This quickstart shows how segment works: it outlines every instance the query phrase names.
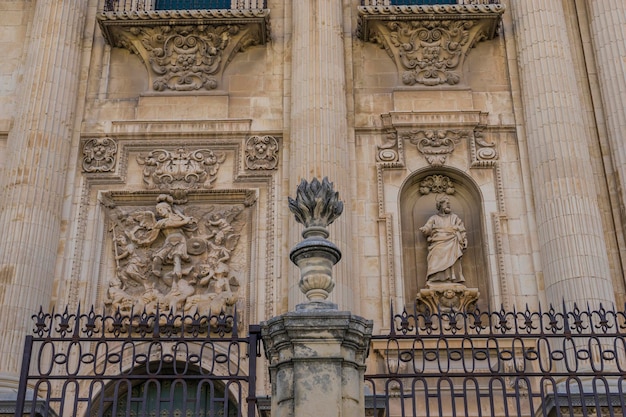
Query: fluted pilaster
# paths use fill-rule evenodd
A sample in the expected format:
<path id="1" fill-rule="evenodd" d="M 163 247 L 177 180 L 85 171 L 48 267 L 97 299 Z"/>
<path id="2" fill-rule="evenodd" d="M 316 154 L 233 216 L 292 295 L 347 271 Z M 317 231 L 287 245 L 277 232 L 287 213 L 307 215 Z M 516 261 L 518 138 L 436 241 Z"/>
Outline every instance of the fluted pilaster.
<path id="1" fill-rule="evenodd" d="M 623 138 L 626 131 L 626 75 L 624 71 L 626 64 L 626 44 L 624 40 L 626 36 L 626 2 L 620 1 L 588 1 L 588 7 L 591 30 L 592 43 L 597 63 L 596 67 L 599 75 L 599 81 L 612 156 L 614 165 L 618 175 L 617 183 L 621 199 L 622 219 L 626 219 L 626 193 L 624 189 L 626 185 L 626 149 Z"/>
<path id="2" fill-rule="evenodd" d="M 22 82 L 19 86 L 19 107 L 14 119 L 14 126 L 8 136 L 6 166 L 1 181 L 0 224 L 3 236 L 0 242 L 0 313 L 3 323 L 0 333 L 0 386 L 10 386 L 18 373 L 25 335 L 32 330 L 31 316 L 42 304 L 47 306 L 50 300 L 61 225 L 61 213 L 80 69 L 81 40 L 88 2 L 84 0 L 39 0 L 34 4 L 35 9 Z"/>
<path id="3" fill-rule="evenodd" d="M 572 67 L 573 63 L 566 31 L 565 17 L 561 2 L 540 0 L 511 1 L 511 9 L 514 17 L 526 128 L 531 175 L 546 293 L 549 302 L 560 304 L 563 297 L 566 302 L 613 303 L 614 299 L 604 238 L 583 122 L 582 108 Z"/>
<path id="4" fill-rule="evenodd" d="M 314 177 L 328 177 L 333 183 L 348 207 L 350 203 L 350 191 L 349 172 L 350 160 L 348 150 L 345 63 L 343 37 L 342 2 L 335 0 L 301 0 L 292 2 L 293 26 L 291 85 L 290 180 L 290 190 L 295 190 L 301 179 L 310 180 Z M 353 296 L 347 279 L 351 266 L 350 216 L 345 216 L 330 228 L 333 239 L 345 256 L 336 271 L 336 287 L 332 298 L 343 309 L 352 309 Z M 290 308 L 304 300 L 296 284 L 297 280 L 293 279 L 290 285 Z M 292 247 L 299 239 L 299 233 L 295 230 L 290 237 Z"/>

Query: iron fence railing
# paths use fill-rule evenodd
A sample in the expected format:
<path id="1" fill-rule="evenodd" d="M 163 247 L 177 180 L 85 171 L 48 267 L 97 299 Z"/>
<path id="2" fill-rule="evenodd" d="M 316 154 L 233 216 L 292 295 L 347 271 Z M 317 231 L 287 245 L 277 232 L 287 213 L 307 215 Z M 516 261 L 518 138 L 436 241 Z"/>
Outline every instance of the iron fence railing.
<path id="1" fill-rule="evenodd" d="M 241 10 L 262 9 L 266 8 L 266 0 L 105 0 L 104 7 L 104 12 L 136 12 L 166 10 L 198 10 L 221 9 Z"/>
<path id="2" fill-rule="evenodd" d="M 47 314 L 41 311 L 35 317 L 35 334 L 26 337 L 18 397 L 15 416 L 23 416 L 25 404 L 39 404 L 39 408 L 31 407 L 26 412 L 33 416 L 163 416 L 256 416 L 256 366 L 260 340 L 260 326 L 250 326 L 248 336 L 238 336 L 238 315 L 187 315 L 159 312 L 124 315 L 118 314 L 96 314 L 94 310 L 84 313 L 79 310 L 75 313 L 68 312 Z"/>
<path id="3" fill-rule="evenodd" d="M 366 389 L 377 405 L 374 415 L 401 416 L 588 416 L 623 416 L 626 408 L 626 312 L 601 308 L 580 310 L 576 305 L 573 309 L 538 311 L 451 312 L 431 314 L 417 311 L 392 314 L 391 331 L 387 336 L 372 336 L 373 348 L 385 358 L 385 366 L 379 373 L 366 375 Z"/>
<path id="4" fill-rule="evenodd" d="M 399 6 L 406 5 L 453 5 L 457 4 L 462 5 L 496 4 L 500 4 L 500 0 L 362 0 L 362 6 L 386 6 L 395 5 Z"/>

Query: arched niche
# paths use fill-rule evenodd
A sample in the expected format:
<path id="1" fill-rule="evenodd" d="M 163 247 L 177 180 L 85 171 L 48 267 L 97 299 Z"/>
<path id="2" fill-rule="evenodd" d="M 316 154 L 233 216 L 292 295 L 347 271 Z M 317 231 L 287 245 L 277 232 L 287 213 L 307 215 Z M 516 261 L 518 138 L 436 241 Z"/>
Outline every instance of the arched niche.
<path id="1" fill-rule="evenodd" d="M 448 195 L 453 213 L 457 214 L 464 222 L 467 233 L 468 247 L 462 258 L 463 273 L 466 280 L 465 285 L 469 288 L 478 288 L 480 293 L 477 305 L 482 311 L 488 307 L 489 293 L 489 277 L 486 252 L 486 242 L 482 200 L 480 191 L 472 179 L 460 172 L 453 170 L 439 169 L 417 172 L 405 181 L 400 193 L 400 217 L 404 286 L 404 299 L 407 307 L 412 306 L 419 290 L 426 287 L 428 244 L 425 237 L 419 230 L 431 216 L 437 213 L 436 204 L 436 196 L 444 194 Z"/>

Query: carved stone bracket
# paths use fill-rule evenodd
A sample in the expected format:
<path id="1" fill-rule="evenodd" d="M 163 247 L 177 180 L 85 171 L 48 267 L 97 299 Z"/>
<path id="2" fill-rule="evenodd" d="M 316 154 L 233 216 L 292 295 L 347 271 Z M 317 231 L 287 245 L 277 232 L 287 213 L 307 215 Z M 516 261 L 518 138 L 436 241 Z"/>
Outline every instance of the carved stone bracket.
<path id="1" fill-rule="evenodd" d="M 275 170 L 278 164 L 278 153 L 279 147 L 278 140 L 271 136 L 252 136 L 246 140 L 245 160 L 246 168 L 250 170 Z"/>
<path id="2" fill-rule="evenodd" d="M 418 292 L 416 299 L 418 308 L 430 311 L 430 313 L 449 312 L 460 312 L 471 311 L 475 306 L 480 294 L 477 288 L 469 288 L 464 285 L 455 283 L 443 283 L 435 285 L 428 284 L 428 288 L 422 289 Z"/>
<path id="3" fill-rule="evenodd" d="M 492 167 L 496 164 L 498 157 L 498 153 L 495 147 L 495 143 L 485 140 L 484 132 L 478 127 L 474 132 L 470 145 L 470 149 L 472 160 L 472 168 L 488 168 Z"/>
<path id="4" fill-rule="evenodd" d="M 403 83 L 407 85 L 420 84 L 430 86 L 445 84 L 454 85 L 460 83 L 463 60 L 468 52 L 479 41 L 492 39 L 496 34 L 501 17 L 506 7 L 500 4 L 481 4 L 477 5 L 398 6 L 359 6 L 359 19 L 358 36 L 363 40 L 379 44 L 395 62 Z"/>
<path id="5" fill-rule="evenodd" d="M 217 88 L 224 70 L 236 54 L 251 46 L 265 44 L 268 38 L 268 10 L 174 10 L 166 11 L 102 12 L 97 17 L 103 34 L 109 45 L 126 49 L 140 57 L 146 66 L 149 78 L 149 83 L 155 91 L 186 91 L 209 90 Z"/>
<path id="6" fill-rule="evenodd" d="M 102 138 L 93 138 L 85 140 L 82 145 L 83 159 L 82 167 L 84 172 L 91 173 L 101 173 L 113 171 L 116 163 L 117 151 L 117 145 L 114 139 L 106 137 Z"/>

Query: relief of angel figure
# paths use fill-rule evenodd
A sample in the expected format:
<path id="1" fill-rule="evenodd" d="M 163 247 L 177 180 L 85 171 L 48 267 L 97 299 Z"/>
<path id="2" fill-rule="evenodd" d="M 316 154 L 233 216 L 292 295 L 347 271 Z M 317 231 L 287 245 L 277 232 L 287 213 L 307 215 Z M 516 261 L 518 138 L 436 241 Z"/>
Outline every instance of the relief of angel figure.
<path id="1" fill-rule="evenodd" d="M 115 259 L 117 263 L 117 272 L 123 289 L 129 285 L 143 285 L 146 290 L 154 286 L 150 281 L 145 271 L 146 264 L 142 258 L 137 254 L 135 244 L 127 239 L 126 235 L 120 235 L 115 238 Z M 126 261 L 123 264 L 119 261 Z"/>
<path id="2" fill-rule="evenodd" d="M 199 314 L 216 315 L 224 311 L 235 304 L 238 298 L 239 283 L 237 279 L 230 275 L 230 270 L 227 265 L 222 263 L 213 271 L 210 277 L 206 277 L 204 284 L 208 286 L 207 293 L 194 295 L 188 298 L 185 306 L 185 310 L 192 314 L 196 312 Z"/>
<path id="3" fill-rule="evenodd" d="M 160 195 L 155 210 L 159 219 L 157 219 L 152 211 L 142 211 L 134 214 L 135 219 L 140 223 L 128 232 L 130 237 L 135 241 L 143 245 L 150 245 L 162 234 L 165 238 L 165 242 L 152 253 L 151 273 L 157 277 L 163 277 L 163 264 L 173 265 L 172 273 L 168 277 L 173 279 L 172 286 L 176 286 L 178 281 L 185 275 L 189 273 L 189 268 L 183 270 L 183 262 L 188 262 L 190 257 L 187 251 L 187 238 L 184 231 L 193 230 L 195 223 L 194 219 L 173 208 L 172 196 Z"/>

